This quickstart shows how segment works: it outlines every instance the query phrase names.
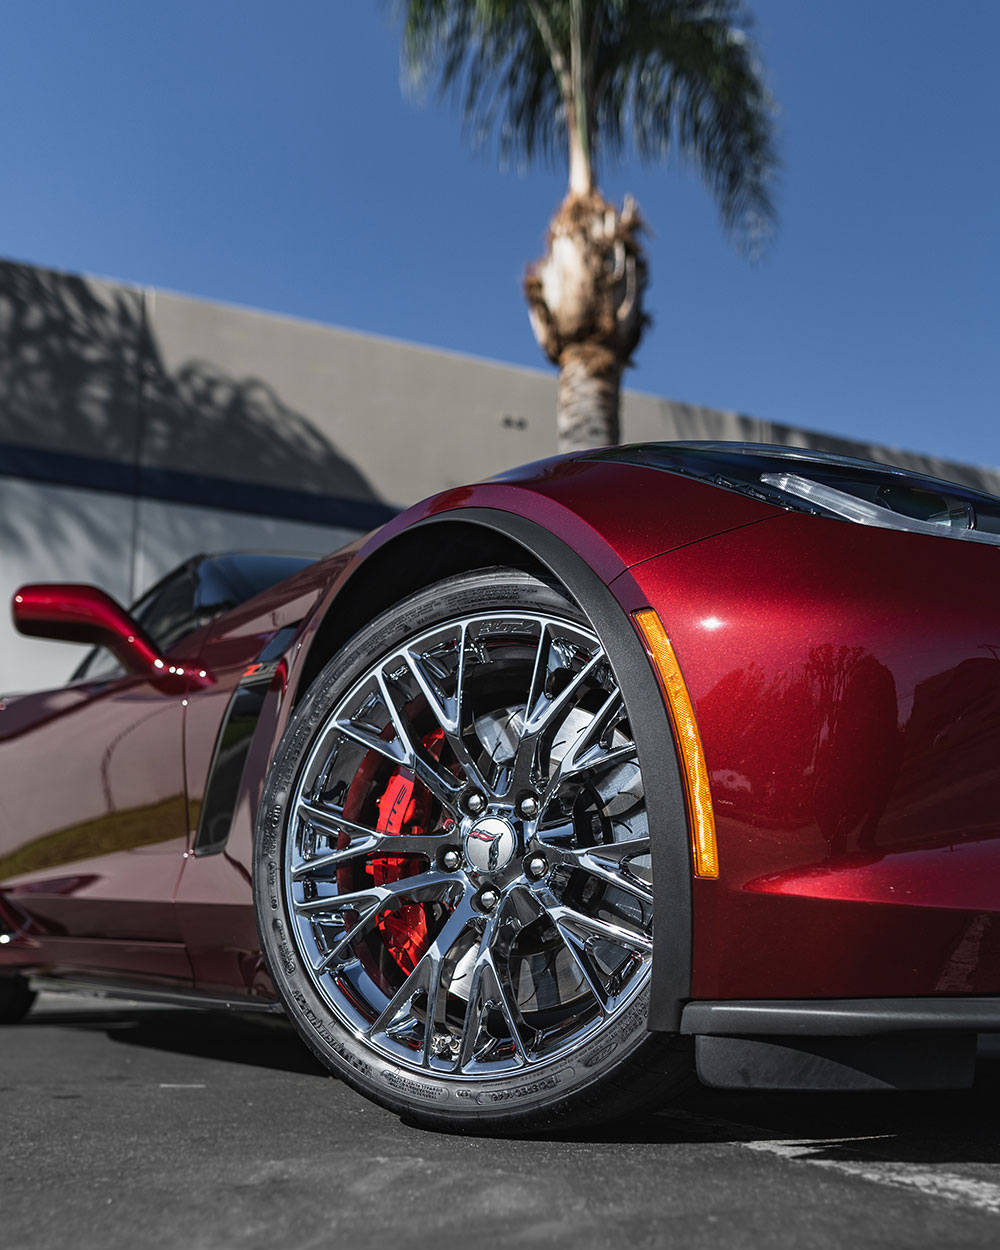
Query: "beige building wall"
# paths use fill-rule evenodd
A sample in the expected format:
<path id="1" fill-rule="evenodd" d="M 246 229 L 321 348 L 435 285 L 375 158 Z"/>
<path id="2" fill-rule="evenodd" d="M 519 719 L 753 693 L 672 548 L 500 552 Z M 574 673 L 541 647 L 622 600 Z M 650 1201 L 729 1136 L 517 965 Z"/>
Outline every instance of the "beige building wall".
<path id="1" fill-rule="evenodd" d="M 551 371 L 523 369 L 255 311 L 0 261 L 0 602 L 25 580 L 90 580 L 128 603 L 182 559 L 202 551 L 245 549 L 326 552 L 428 494 L 555 453 L 555 377 Z M 624 440 L 735 439 L 801 444 L 884 460 L 999 492 L 1000 477 L 992 472 L 628 391 L 623 402 Z M 0 690 L 27 689 L 63 681 L 78 659 L 78 650 L 16 636 L 5 610 L 0 617 Z"/>

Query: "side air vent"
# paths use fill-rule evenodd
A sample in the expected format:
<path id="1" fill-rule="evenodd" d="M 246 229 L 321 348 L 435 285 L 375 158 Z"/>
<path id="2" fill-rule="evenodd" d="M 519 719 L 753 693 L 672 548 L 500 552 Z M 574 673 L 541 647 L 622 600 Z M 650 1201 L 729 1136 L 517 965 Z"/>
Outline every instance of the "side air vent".
<path id="1" fill-rule="evenodd" d="M 254 663 L 248 666 L 227 707 L 217 736 L 194 848 L 197 857 L 220 853 L 227 842 L 251 744 L 273 676 L 282 655 L 296 632 L 296 625 L 279 630 Z"/>

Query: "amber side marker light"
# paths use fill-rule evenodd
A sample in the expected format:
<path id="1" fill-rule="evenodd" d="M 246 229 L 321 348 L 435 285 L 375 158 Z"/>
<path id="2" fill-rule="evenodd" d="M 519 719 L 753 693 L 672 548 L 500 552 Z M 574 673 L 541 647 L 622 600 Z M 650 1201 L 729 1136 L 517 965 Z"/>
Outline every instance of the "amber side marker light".
<path id="1" fill-rule="evenodd" d="M 690 697 L 677 659 L 664 627 L 655 610 L 649 608 L 633 612 L 633 618 L 645 642 L 661 681 L 680 750 L 687 797 L 695 876 L 715 879 L 719 875 L 718 856 L 710 788 L 703 748 Z"/>

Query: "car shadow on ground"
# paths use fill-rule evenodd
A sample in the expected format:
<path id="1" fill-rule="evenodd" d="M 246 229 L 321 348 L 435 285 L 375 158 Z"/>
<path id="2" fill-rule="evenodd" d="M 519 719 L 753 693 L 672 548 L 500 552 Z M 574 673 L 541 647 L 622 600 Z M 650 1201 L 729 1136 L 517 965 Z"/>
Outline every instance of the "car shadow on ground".
<path id="1" fill-rule="evenodd" d="M 810 1159 L 832 1158 L 841 1162 L 878 1160 L 922 1164 L 937 1168 L 944 1164 L 1000 1164 L 1000 1038 L 981 1039 L 974 1087 L 956 1091 L 861 1093 L 795 1093 L 715 1090 L 696 1085 L 664 1109 L 613 1129 L 615 1141 L 625 1143 L 676 1142 L 764 1142 L 807 1145 Z M 608 1140 L 607 1132 L 598 1129 L 559 1135 L 561 1140 L 588 1141 Z"/>
<path id="2" fill-rule="evenodd" d="M 975 1085 L 971 1090 L 915 1093 L 817 1094 L 723 1091 L 694 1086 L 667 1108 L 611 1124 L 533 1135 L 551 1142 L 637 1145 L 744 1142 L 820 1143 L 810 1148 L 810 1158 L 866 1161 L 874 1158 L 939 1167 L 944 1164 L 1000 1163 L 1000 1037 L 981 1040 Z M 93 1006 L 68 1002 L 31 1015 L 20 1027 L 100 1031 L 115 1043 L 326 1079 L 331 1075 L 311 1054 L 283 1017 L 99 1002 Z"/>
<path id="3" fill-rule="evenodd" d="M 134 1006 L 128 1003 L 113 1004 L 100 1000 L 93 1006 L 60 1006 L 30 1015 L 21 1027 L 53 1027 L 102 1032 L 113 1042 L 207 1059 L 329 1079 L 330 1074 L 301 1042 L 283 1016 L 244 1015 L 236 1012 L 192 1010 L 183 1008 Z"/>

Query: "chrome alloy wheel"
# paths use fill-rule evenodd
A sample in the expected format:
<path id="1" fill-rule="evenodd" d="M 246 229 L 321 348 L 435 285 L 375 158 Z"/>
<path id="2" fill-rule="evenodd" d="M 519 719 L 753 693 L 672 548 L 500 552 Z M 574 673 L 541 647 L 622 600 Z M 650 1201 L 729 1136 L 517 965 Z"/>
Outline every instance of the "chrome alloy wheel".
<path id="1" fill-rule="evenodd" d="M 336 1018 L 366 1047 L 404 1067 L 456 1080 L 509 1075 L 549 1063 L 609 1029 L 648 983 L 652 952 L 652 892 L 648 827 L 636 748 L 617 681 L 598 638 L 586 626 L 545 613 L 501 610 L 447 620 L 396 646 L 352 683 L 318 728 L 291 794 L 283 863 L 283 888 L 291 929 L 309 981 Z"/>

